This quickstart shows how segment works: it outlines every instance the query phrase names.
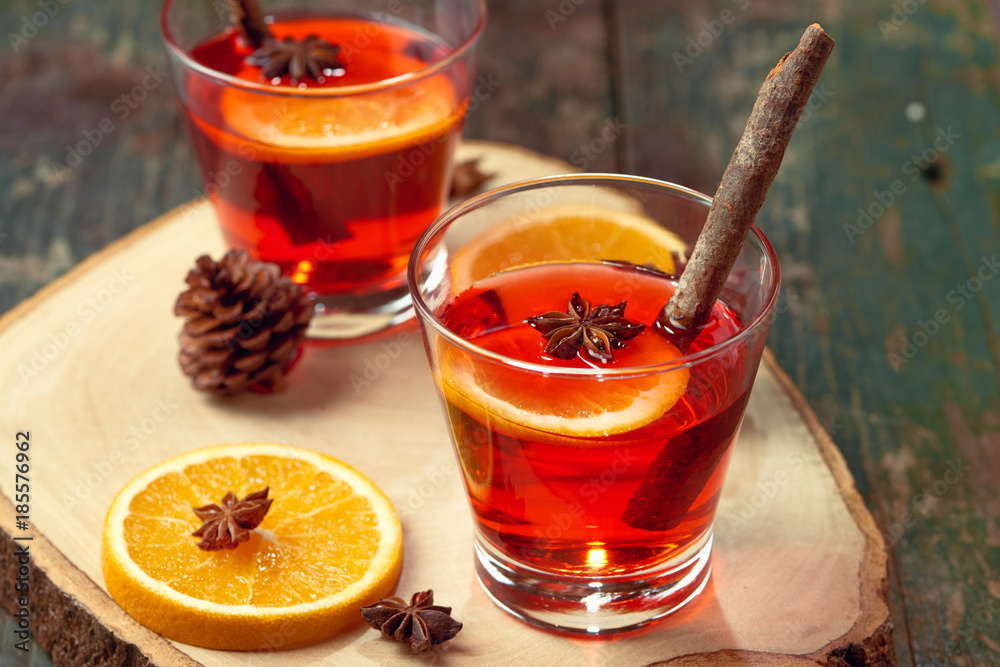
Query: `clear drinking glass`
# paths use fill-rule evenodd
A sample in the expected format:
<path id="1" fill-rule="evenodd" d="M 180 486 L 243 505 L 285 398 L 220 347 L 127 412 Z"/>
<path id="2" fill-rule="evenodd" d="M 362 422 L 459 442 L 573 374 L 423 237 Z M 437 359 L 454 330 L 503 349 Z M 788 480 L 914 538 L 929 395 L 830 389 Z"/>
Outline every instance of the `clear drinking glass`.
<path id="1" fill-rule="evenodd" d="M 779 266 L 772 247 L 756 227 L 751 231 L 712 316 L 695 341 L 684 351 L 650 326 L 673 291 L 678 275 L 706 220 L 711 198 L 672 184 L 630 176 L 580 174 L 527 181 L 485 193 L 448 211 L 417 241 L 407 274 L 431 367 L 463 475 L 474 521 L 477 575 L 483 587 L 499 606 L 529 623 L 566 632 L 603 634 L 640 626 L 679 609 L 702 591 L 709 577 L 713 519 L 732 448 L 760 360 L 779 285 Z M 648 325 L 605 362 L 586 353 L 565 360 L 545 351 L 547 340 L 525 320 L 550 311 L 571 312 L 574 292 L 580 312 L 625 301 L 624 317 Z"/>
<path id="2" fill-rule="evenodd" d="M 288 74 L 270 81 L 244 59 L 252 50 L 231 26 L 225 1 L 166 0 L 160 21 L 175 84 L 205 183 L 204 192 L 212 201 L 228 245 L 245 249 L 253 256 L 279 265 L 283 272 L 316 296 L 318 309 L 308 335 L 325 338 L 352 338 L 378 331 L 413 316 L 405 281 L 406 262 L 417 238 L 442 211 L 450 184 L 453 154 L 467 112 L 475 72 L 474 49 L 486 21 L 484 0 L 261 0 L 262 9 L 276 38 L 318 36 L 339 46 L 340 67 L 323 72 L 323 81 L 293 82 Z"/>

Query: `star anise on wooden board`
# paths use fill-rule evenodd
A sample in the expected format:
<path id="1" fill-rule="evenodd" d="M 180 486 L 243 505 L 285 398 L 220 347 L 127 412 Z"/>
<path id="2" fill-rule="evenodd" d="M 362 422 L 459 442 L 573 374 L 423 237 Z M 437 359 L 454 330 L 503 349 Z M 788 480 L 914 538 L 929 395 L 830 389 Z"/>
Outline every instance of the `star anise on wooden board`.
<path id="1" fill-rule="evenodd" d="M 221 504 L 211 504 L 192 510 L 205 523 L 191 535 L 202 538 L 197 546 L 208 551 L 236 548 L 239 544 L 249 539 L 251 531 L 259 525 L 268 511 L 273 501 L 267 498 L 269 486 L 261 490 L 247 495 L 240 501 L 231 490 L 223 498 Z"/>
<path id="2" fill-rule="evenodd" d="M 474 193 L 487 181 L 497 174 L 491 172 L 487 173 L 480 170 L 479 165 L 480 157 L 461 162 L 455 165 L 450 195 L 451 199 L 464 198 Z"/>
<path id="3" fill-rule="evenodd" d="M 451 607 L 437 606 L 433 605 L 433 590 L 414 593 L 408 605 L 398 597 L 384 598 L 376 603 L 361 607 L 361 613 L 370 626 L 381 631 L 384 636 L 409 644 L 413 653 L 425 652 L 435 645 L 453 638 L 462 628 L 462 624 L 451 617 Z"/>
<path id="4" fill-rule="evenodd" d="M 293 83 L 303 81 L 307 75 L 317 81 L 323 81 L 324 76 L 343 70 L 344 66 L 337 57 L 341 47 L 330 43 L 314 35 L 309 35 L 301 41 L 288 37 L 283 40 L 278 40 L 270 36 L 264 40 L 263 45 L 245 59 L 248 64 L 261 67 L 264 78 L 273 79 L 288 74 Z"/>
<path id="5" fill-rule="evenodd" d="M 624 317 L 626 301 L 613 306 L 600 305 L 592 309 L 590 303 L 574 292 L 568 304 L 567 312 L 553 311 L 526 319 L 529 324 L 541 332 L 548 341 L 545 352 L 559 359 L 571 359 L 583 348 L 589 355 L 602 361 L 613 361 L 613 350 L 624 346 L 624 341 L 632 338 L 646 329 L 644 324 L 631 321 Z"/>

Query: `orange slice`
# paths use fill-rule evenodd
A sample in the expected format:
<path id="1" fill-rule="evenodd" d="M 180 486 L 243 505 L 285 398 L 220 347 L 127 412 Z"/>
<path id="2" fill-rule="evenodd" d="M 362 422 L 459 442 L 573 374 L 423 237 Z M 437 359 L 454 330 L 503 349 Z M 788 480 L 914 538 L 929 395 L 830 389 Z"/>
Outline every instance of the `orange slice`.
<path id="1" fill-rule="evenodd" d="M 270 650 L 312 643 L 335 635 L 341 629 L 360 620 L 359 608 L 392 592 L 402 567 L 402 538 L 400 521 L 388 499 L 367 479 L 348 465 L 318 453 L 279 444 L 243 443 L 195 450 L 168 460 L 137 476 L 117 496 L 106 517 L 101 556 L 103 575 L 109 593 L 124 610 L 142 624 L 171 639 L 208 648 L 239 650 Z M 203 551 L 191 533 L 201 525 L 191 508 L 218 502 L 230 489 L 240 498 L 269 485 L 273 505 L 250 539 L 232 550 Z"/>
<path id="2" fill-rule="evenodd" d="M 648 265 L 671 275 L 674 271 L 673 251 L 683 256 L 688 250 L 688 244 L 674 233 L 664 228 L 652 219 L 606 206 L 580 203 L 567 203 L 546 207 L 534 213 L 521 215 L 500 224 L 463 246 L 455 255 L 452 266 L 453 277 L 459 290 L 502 270 L 544 262 L 594 260 L 622 260 L 642 266 Z"/>
<path id="3" fill-rule="evenodd" d="M 253 150 L 253 159 L 262 160 L 348 160 L 403 149 L 442 136 L 461 122 L 464 107 L 458 104 L 453 86 L 443 74 L 418 83 L 380 92 L 332 98 L 266 96 L 228 87 L 223 93 L 219 103 L 222 116 L 239 137 L 233 136 L 201 123 L 202 127 L 222 146 L 242 156 Z"/>
<path id="4" fill-rule="evenodd" d="M 649 424 L 667 413 L 685 392 L 690 374 L 688 369 L 682 367 L 635 377 L 599 377 L 533 376 L 515 368 L 484 361 L 458 350 L 446 342 L 440 358 L 440 374 L 437 378 L 447 401 L 482 423 L 514 436 L 537 441 L 551 441 L 553 435 L 587 439 L 625 433 Z M 637 366 L 669 363 L 681 357 L 681 352 L 662 336 L 644 336 L 640 348 L 638 338 L 628 341 L 631 347 L 630 363 Z M 567 441 L 563 438 L 555 438 L 565 445 L 601 444 L 587 440 Z"/>

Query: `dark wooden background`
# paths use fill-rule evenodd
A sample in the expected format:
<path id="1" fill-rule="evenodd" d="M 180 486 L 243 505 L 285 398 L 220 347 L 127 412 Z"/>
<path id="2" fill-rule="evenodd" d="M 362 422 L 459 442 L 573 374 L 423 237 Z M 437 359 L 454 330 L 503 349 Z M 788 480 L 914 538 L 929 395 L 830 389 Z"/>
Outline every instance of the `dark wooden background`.
<path id="1" fill-rule="evenodd" d="M 493 0 L 479 70 L 497 88 L 468 120 L 466 136 L 520 144 L 591 170 L 629 172 L 670 180 L 712 193 L 742 129 L 762 79 L 810 22 L 820 22 L 838 43 L 757 222 L 777 247 L 784 273 L 783 298 L 768 342 L 841 447 L 888 544 L 896 647 L 901 665 L 1000 665 L 1000 344 L 992 312 L 1000 309 L 1000 266 L 995 264 L 1000 224 L 1000 134 L 998 130 L 998 7 L 982 0 L 949 3 L 942 0 Z M 147 86 L 165 63 L 157 26 L 158 2 L 115 0 L 0 0 L 0 312 L 5 311 L 95 251 L 198 193 L 198 173 L 168 78 Z M 44 7 L 57 11 L 24 42 L 12 38 Z M 81 141 L 95 145 L 73 170 L 54 170 Z M 1 664 L 18 664 L 8 626 L 3 626 Z M 111 118 L 112 132 L 98 132 L 103 118 Z M 873 217 L 859 221 L 859 207 Z"/>

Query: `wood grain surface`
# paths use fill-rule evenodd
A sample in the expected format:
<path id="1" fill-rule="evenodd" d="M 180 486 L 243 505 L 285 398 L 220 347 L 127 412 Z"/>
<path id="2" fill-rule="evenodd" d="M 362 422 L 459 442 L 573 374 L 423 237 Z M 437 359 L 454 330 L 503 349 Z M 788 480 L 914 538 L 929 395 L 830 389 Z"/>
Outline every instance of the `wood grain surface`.
<path id="1" fill-rule="evenodd" d="M 670 179 L 710 193 L 715 188 L 766 72 L 794 43 L 804 26 L 816 20 L 838 41 L 833 60 L 826 68 L 811 113 L 802 121 L 759 219 L 782 259 L 785 289 L 768 344 L 839 445 L 888 545 L 896 648 L 902 665 L 986 665 L 1000 662 L 1000 493 L 995 489 L 1000 472 L 1000 347 L 993 315 L 1000 298 L 991 264 L 1000 228 L 996 3 L 986 2 L 829 0 L 775 1 L 494 0 L 480 60 L 482 75 L 497 82 L 468 121 L 466 136 L 519 143 L 591 170 L 623 171 Z M 78 0 L 62 5 L 24 44 L 10 42 L 41 9 L 37 0 L 1 0 L 0 5 L 0 77 L 0 309 L 7 310 L 95 251 L 198 192 L 197 172 L 168 79 L 144 88 L 165 59 L 157 35 L 157 3 Z M 107 117 L 115 128 L 69 174 L 53 169 Z M 856 236 L 860 208 L 877 213 L 865 229 Z"/>
<path id="2" fill-rule="evenodd" d="M 261 652 L 233 653 L 173 644 L 133 622 L 107 597 L 99 568 L 100 539 L 105 513 L 115 495 L 135 474 L 175 454 L 212 443 L 262 440 L 303 446 L 335 456 L 365 472 L 387 493 L 403 519 L 406 557 L 399 591 L 430 587 L 465 625 L 460 638 L 435 654 L 456 664 L 497 665 L 523 663 L 529 654 L 552 664 L 650 664 L 698 655 L 701 665 L 717 664 L 719 650 L 768 664 L 821 659 L 852 651 L 875 663 L 892 663 L 883 542 L 838 451 L 792 385 L 769 356 L 758 377 L 718 512 L 712 578 L 705 596 L 669 621 L 621 638 L 582 641 L 535 630 L 511 618 L 492 604 L 475 581 L 467 505 L 419 336 L 412 324 L 360 345 L 308 345 L 284 393 L 220 400 L 194 391 L 175 363 L 177 324 L 168 307 L 196 253 L 222 254 L 224 247 L 212 209 L 203 201 L 182 207 L 96 256 L 0 322 L 0 342 L 11 361 L 0 366 L 0 400 L 13 409 L 0 417 L 0 428 L 15 431 L 31 423 L 33 496 L 31 548 L 44 601 L 35 600 L 40 614 L 65 617 L 67 628 L 38 634 L 62 664 L 114 664 L 131 652 L 156 665 L 273 665 L 330 661 L 345 664 L 403 664 L 409 653 L 360 624 L 330 641 L 290 652 L 262 642 Z M 516 179 L 512 174 L 543 175 L 567 166 L 517 148 L 472 143 L 462 146 L 458 157 L 478 157 L 499 184 Z M 10 483 L 0 479 L 4 571 L 10 571 L 13 518 Z M 100 304 L 100 317 L 81 317 L 79 304 Z M 66 345 L 52 347 L 61 334 Z"/>

